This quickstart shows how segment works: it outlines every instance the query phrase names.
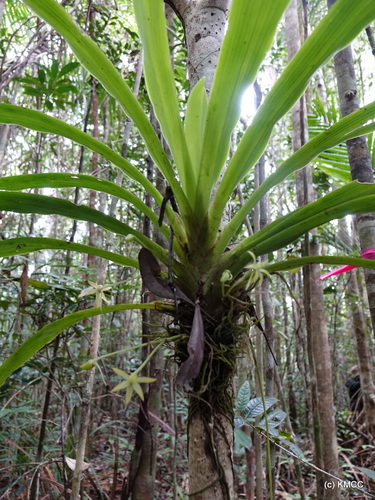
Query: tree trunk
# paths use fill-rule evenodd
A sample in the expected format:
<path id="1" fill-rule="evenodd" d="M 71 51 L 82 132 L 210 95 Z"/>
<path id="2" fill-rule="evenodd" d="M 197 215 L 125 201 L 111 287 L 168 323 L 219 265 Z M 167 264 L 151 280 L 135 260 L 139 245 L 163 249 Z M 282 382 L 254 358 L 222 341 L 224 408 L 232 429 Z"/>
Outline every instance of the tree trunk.
<path id="1" fill-rule="evenodd" d="M 81 500 L 82 474 L 89 433 L 92 399 L 94 391 L 95 375 L 95 367 L 89 372 L 83 392 L 81 407 L 82 411 L 81 416 L 79 434 L 77 438 L 78 444 L 76 454 L 76 461 L 73 475 L 71 500 Z M 101 316 L 100 315 L 93 317 L 90 339 L 90 359 L 95 359 L 98 355 L 99 344 L 100 340 Z M 98 277 L 97 281 L 98 285 L 103 285 L 105 281 L 107 263 L 104 259 L 100 261 L 98 272 Z M 102 299 L 96 295 L 95 306 L 102 307 Z"/>
<path id="2" fill-rule="evenodd" d="M 189 459 L 189 497 L 193 500 L 231 500 L 235 498 L 234 487 L 233 460 L 232 452 L 233 446 L 233 422 L 229 415 L 222 414 L 216 403 L 207 401 L 205 406 L 199 406 L 200 409 L 206 408 L 204 418 L 201 411 L 194 412 L 190 403 L 188 431 L 189 441 L 188 447 Z M 228 396 L 228 404 L 232 399 Z"/>
<path id="3" fill-rule="evenodd" d="M 40 464 L 43 458 L 43 452 L 47 428 L 48 416 L 50 408 L 50 404 L 56 364 L 55 359 L 57 355 L 59 347 L 59 337 L 56 337 L 54 344 L 51 364 L 49 368 L 46 390 L 44 397 L 44 401 L 38 441 L 37 450 L 35 457 L 35 463 Z M 39 471 L 34 476 L 31 483 L 29 495 L 29 500 L 37 500 L 39 496 L 40 476 Z"/>
<path id="4" fill-rule="evenodd" d="M 367 430 L 372 439 L 375 441 L 375 388 L 373 379 L 371 350 L 367 333 L 368 329 L 362 306 L 358 301 L 359 291 L 357 273 L 353 270 L 350 277 L 349 284 L 349 292 L 351 296 L 351 302 L 353 329 L 355 337 L 360 379 Z"/>
<path id="5" fill-rule="evenodd" d="M 161 397 L 164 357 L 162 349 L 159 349 L 157 353 L 152 357 L 148 365 L 144 370 L 143 376 L 153 377 L 157 380 L 150 385 L 144 399 L 140 406 L 137 429 L 135 440 L 135 447 L 133 451 L 129 468 L 129 475 L 121 499 L 126 500 L 131 496 L 132 500 L 153 500 L 155 496 L 155 487 L 158 435 L 159 427 L 155 420 L 151 418 L 150 413 L 158 417 L 160 416 Z M 159 313 L 144 310 L 142 316 L 142 343 L 150 342 L 152 335 L 156 329 L 150 326 L 160 324 L 160 317 Z M 150 156 L 147 160 L 147 178 L 154 183 L 154 164 Z M 150 221 L 146 217 L 143 228 L 143 233 L 150 238 L 151 234 Z M 155 231 L 154 239 L 161 247 L 166 245 L 160 232 Z M 158 176 L 156 183 L 159 192 L 165 191 L 165 181 Z M 142 358 L 144 359 L 150 354 L 151 346 L 145 346 L 142 350 Z M 143 289 L 142 297 L 147 297 L 146 301 L 151 301 L 157 298 L 152 294 L 145 295 L 146 289 Z M 151 111 L 151 121 L 154 127 L 158 127 L 154 114 Z M 145 200 L 147 205 L 151 207 L 151 198 L 148 194 Z M 161 321 L 165 323 L 165 316 Z"/>
<path id="6" fill-rule="evenodd" d="M 204 390 L 198 389 L 198 394 L 190 395 L 188 428 L 189 486 L 191 500 L 230 500 L 235 499 L 233 461 L 233 400 L 231 388 L 231 381 L 235 360 L 231 351 L 224 362 L 205 359 L 210 375 Z M 210 91 L 221 45 L 224 37 L 230 0 L 202 0 L 198 1 L 180 0 L 168 0 L 167 3 L 174 9 L 184 26 L 188 56 L 187 62 L 190 86 L 191 89 L 203 76 L 206 80 L 205 84 L 208 93 Z M 205 338 L 213 336 L 217 333 L 209 328 Z M 219 322 L 221 326 L 228 328 L 225 316 Z M 196 380 L 196 388 L 203 381 Z M 231 341 L 235 335 L 230 334 Z M 232 328 L 236 328 L 234 322 Z"/>
<path id="7" fill-rule="evenodd" d="M 210 304 L 207 298 L 203 297 L 201 302 L 204 313 L 204 335 L 205 342 L 204 357 L 199 376 L 194 381 L 189 400 L 188 429 L 189 498 L 193 500 L 232 500 L 236 498 L 234 483 L 233 452 L 233 403 L 232 378 L 235 371 L 239 340 L 247 330 L 248 326 L 240 325 L 240 315 L 234 303 L 222 303 L 221 312 L 217 312 L 217 305 Z M 191 324 L 191 314 L 187 313 L 188 323 L 182 315 L 179 328 L 187 335 L 181 340 L 181 346 L 176 346 L 177 353 L 181 353 L 181 361 L 186 361 L 187 339 L 190 334 L 190 326 L 185 329 L 182 325 Z"/>
<path id="8" fill-rule="evenodd" d="M 142 376 L 150 376 L 156 379 L 155 383 L 150 384 L 144 399 L 140 405 L 135 443 L 135 447 L 133 451 L 129 468 L 129 476 L 122 494 L 122 500 L 126 500 L 131 497 L 132 500 L 153 500 L 155 496 L 156 461 L 157 457 L 158 437 L 159 426 L 154 418 L 149 414 L 160 416 L 161 396 L 164 361 L 164 355 L 162 349 L 159 349 L 151 359 Z M 152 330 L 148 325 L 157 323 L 160 319 L 160 315 L 154 312 L 153 314 L 147 314 L 147 318 L 143 317 L 143 332 L 142 341 L 146 342 L 150 341 Z M 147 346 L 145 350 L 149 355 L 150 346 Z M 147 298 L 151 301 L 154 297 L 151 296 Z"/>
<path id="9" fill-rule="evenodd" d="M 339 466 L 337 444 L 332 381 L 332 373 L 328 335 L 324 310 L 324 297 L 321 283 L 319 282 L 320 266 L 313 263 L 308 269 L 304 269 L 305 308 L 307 328 L 312 356 L 310 370 L 316 382 L 316 390 L 313 407 L 317 409 L 318 415 L 314 416 L 315 455 L 319 466 L 322 458 L 324 470 L 337 476 Z M 299 19 L 296 0 L 293 0 L 286 11 L 286 24 L 288 55 L 290 60 L 300 47 Z M 293 133 L 293 148 L 297 151 L 306 141 L 306 106 L 304 96 L 292 109 Z M 299 206 L 312 202 L 314 198 L 311 170 L 310 166 L 305 168 L 296 175 L 297 185 L 297 201 Z M 323 489 L 323 480 L 322 476 L 317 476 L 317 490 L 318 498 L 334 500 L 340 497 L 338 487 L 331 489 Z M 307 234 L 305 241 L 305 254 L 319 255 L 319 245 L 313 235 L 310 242 Z"/>
<path id="10" fill-rule="evenodd" d="M 265 395 L 270 397 L 274 396 L 275 388 L 275 376 L 274 347 L 273 310 L 268 277 L 265 277 L 260 287 L 262 308 L 263 314 L 262 314 L 264 326 L 264 336 L 267 338 L 265 354 Z M 275 498 L 276 460 L 276 447 L 274 443 L 270 441 L 269 446 L 270 453 L 267 452 L 267 485 L 270 498 Z M 264 228 L 270 222 L 269 211 L 269 196 L 265 195 L 259 202 L 259 229 Z M 258 182 L 260 186 L 266 179 L 265 167 L 265 157 L 263 154 L 257 165 L 258 177 Z M 257 98 L 257 108 L 261 105 L 262 92 L 258 83 L 254 85 Z M 261 256 L 261 260 L 266 261 L 268 256 Z"/>
<path id="11" fill-rule="evenodd" d="M 99 107 L 97 91 L 97 82 L 91 77 L 92 115 L 93 128 L 92 137 L 99 140 Z M 89 233 L 89 245 L 94 247 L 98 245 L 98 226 L 91 222 L 88 223 Z M 99 156 L 97 152 L 93 152 L 91 162 L 91 175 L 98 176 L 98 164 Z M 96 200 L 97 192 L 94 190 L 89 190 L 89 204 L 90 208 L 96 208 Z M 87 263 L 88 267 L 94 267 L 98 259 L 94 255 L 88 254 L 87 257 Z"/>
<path id="12" fill-rule="evenodd" d="M 10 134 L 10 125 L 7 124 L 5 125 L 0 126 L 0 176 L 3 176 L 3 165 L 6 149 L 8 142 Z"/>
<path id="13" fill-rule="evenodd" d="M 5 0 L 0 0 L 0 25 L 1 27 L 2 21 L 3 15 L 5 3 Z"/>
<path id="14" fill-rule="evenodd" d="M 310 271 L 310 277 L 308 285 L 310 289 L 310 333 L 313 352 L 317 391 L 317 401 L 319 417 L 323 462 L 325 471 L 337 476 L 339 467 L 336 432 L 336 426 L 334 412 L 334 400 L 332 382 L 332 370 L 329 343 L 324 310 L 324 297 L 322 287 L 319 281 L 319 276 L 321 272 L 319 265 L 312 265 Z M 334 489 L 324 489 L 324 496 L 320 497 L 328 500 L 340 498 L 339 491 L 337 485 Z M 310 245 L 311 255 L 317 255 L 319 251 L 319 245 L 314 237 Z"/>
<path id="15" fill-rule="evenodd" d="M 198 1 L 180 0 L 171 0 L 166 2 L 170 4 L 184 24 L 188 57 L 187 63 L 190 86 L 191 89 L 204 76 L 206 80 L 206 89 L 210 91 L 225 31 L 230 0 L 202 0 Z"/>

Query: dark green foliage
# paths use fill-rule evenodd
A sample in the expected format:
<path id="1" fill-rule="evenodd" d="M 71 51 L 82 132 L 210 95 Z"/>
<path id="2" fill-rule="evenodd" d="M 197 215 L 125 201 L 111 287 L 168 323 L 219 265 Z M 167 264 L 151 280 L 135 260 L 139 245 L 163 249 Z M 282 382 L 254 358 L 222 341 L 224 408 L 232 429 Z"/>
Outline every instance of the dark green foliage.
<path id="1" fill-rule="evenodd" d="M 59 70 L 59 62 L 54 59 L 50 67 L 37 62 L 38 72 L 36 77 L 26 73 L 24 77 L 17 77 L 13 79 L 23 84 L 22 87 L 25 94 L 33 97 L 37 97 L 41 99 L 42 107 L 45 106 L 48 111 L 52 111 L 55 106 L 63 110 L 68 106 L 75 106 L 71 100 L 74 94 L 77 96 L 79 91 L 73 80 L 67 75 L 75 71 L 80 65 L 78 62 L 71 62 L 63 66 Z"/>

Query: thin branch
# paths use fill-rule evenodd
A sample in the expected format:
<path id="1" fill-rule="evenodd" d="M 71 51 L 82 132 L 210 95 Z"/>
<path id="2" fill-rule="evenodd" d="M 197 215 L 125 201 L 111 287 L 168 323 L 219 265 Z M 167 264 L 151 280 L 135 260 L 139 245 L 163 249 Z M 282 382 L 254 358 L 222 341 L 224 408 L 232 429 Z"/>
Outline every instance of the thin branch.
<path id="1" fill-rule="evenodd" d="M 367 36 L 372 50 L 372 53 L 375 57 L 375 40 L 372 28 L 369 25 L 366 29 Z"/>
<path id="2" fill-rule="evenodd" d="M 182 24 L 184 29 L 185 29 L 184 19 L 183 18 L 181 12 L 186 8 L 187 4 L 186 0 L 164 0 L 164 4 L 165 3 L 170 6 L 175 13 L 177 17 L 178 17 Z"/>

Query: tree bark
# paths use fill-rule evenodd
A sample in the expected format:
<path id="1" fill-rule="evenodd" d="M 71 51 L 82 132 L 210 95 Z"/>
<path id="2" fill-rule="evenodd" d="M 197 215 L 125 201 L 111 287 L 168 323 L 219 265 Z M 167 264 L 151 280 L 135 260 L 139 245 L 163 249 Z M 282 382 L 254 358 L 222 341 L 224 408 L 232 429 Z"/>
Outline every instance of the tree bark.
<path id="1" fill-rule="evenodd" d="M 316 378 L 317 394 L 317 402 L 319 417 L 322 452 L 324 470 L 337 477 L 339 469 L 335 419 L 334 412 L 334 400 L 332 382 L 332 369 L 328 336 L 324 311 L 324 297 L 322 288 L 319 278 L 321 271 L 319 265 L 312 265 L 310 271 L 309 280 L 308 285 L 310 289 L 310 332 Z M 336 483 L 335 489 L 324 489 L 322 498 L 331 500 L 340 498 L 339 490 Z M 319 246 L 315 237 L 313 237 L 310 247 L 311 255 L 317 255 L 319 251 Z"/>
<path id="2" fill-rule="evenodd" d="M 275 388 L 275 378 L 274 345 L 273 312 L 269 281 L 268 277 L 265 277 L 260 287 L 263 316 L 264 330 L 264 334 L 267 339 L 265 353 L 265 394 L 270 397 L 274 396 Z M 276 445 L 270 441 L 269 445 L 270 455 L 267 459 L 267 474 L 266 474 L 269 497 L 274 499 L 276 486 L 275 482 L 276 476 Z M 265 195 L 259 202 L 259 229 L 264 228 L 270 222 L 269 213 L 269 196 Z M 258 177 L 258 182 L 260 186 L 266 179 L 265 167 L 265 157 L 263 154 L 257 165 Z M 257 109 L 261 105 L 262 95 L 260 87 L 257 82 L 254 86 L 257 97 Z M 268 258 L 265 254 L 261 259 L 264 261 Z"/>
<path id="3" fill-rule="evenodd" d="M 210 91 L 225 31 L 230 0 L 174 0 L 168 2 L 176 12 L 184 24 L 188 57 L 187 63 L 190 86 L 191 89 L 202 77 L 205 77 L 206 90 Z"/>
<path id="4" fill-rule="evenodd" d="M 264 355 L 263 357 L 264 347 L 263 336 L 259 326 L 255 327 L 256 335 L 256 365 L 254 368 L 254 374 L 256 397 L 261 397 L 264 392 Z M 254 440 L 253 438 L 255 457 L 255 488 L 256 498 L 262 498 L 263 494 L 263 484 L 264 472 L 262 436 L 257 432 L 253 432 Z M 264 216 L 266 208 L 266 200 L 264 196 L 254 208 L 254 232 L 257 233 L 267 222 Z M 265 165 L 265 157 L 263 154 L 254 168 L 254 187 L 256 190 L 264 180 Z M 262 294 L 261 287 L 257 286 L 255 290 L 255 305 L 258 317 L 262 317 Z M 260 107 L 262 99 L 262 92 L 260 87 L 256 81 L 254 87 L 256 110 Z M 259 416 L 256 422 L 259 423 Z"/>
<path id="5" fill-rule="evenodd" d="M 144 370 L 143 376 L 153 377 L 157 380 L 150 385 L 144 399 L 141 403 L 139 412 L 137 430 L 135 440 L 135 447 L 133 451 L 129 468 L 129 476 L 122 495 L 122 500 L 126 500 L 131 496 L 132 500 L 153 500 L 155 496 L 155 483 L 159 425 L 151 418 L 150 413 L 158 417 L 160 413 L 164 356 L 161 348 L 151 359 L 148 365 Z M 151 325 L 157 325 L 160 321 L 159 313 L 144 310 L 142 316 L 142 344 L 151 341 L 154 329 Z M 148 156 L 147 161 L 147 177 L 151 182 L 155 182 L 154 177 L 155 170 L 153 160 Z M 154 241 L 163 247 L 166 243 L 161 233 L 156 230 L 154 236 Z M 143 232 L 147 237 L 151 237 L 151 230 L 150 221 L 146 218 L 144 222 Z M 165 181 L 159 175 L 155 185 L 161 193 L 165 190 Z M 142 350 L 142 358 L 145 359 L 150 353 L 151 346 L 145 346 Z M 153 295 L 145 294 L 146 290 L 144 286 L 142 297 L 147 297 L 145 301 L 151 301 L 157 298 Z M 151 111 L 151 122 L 156 129 L 158 126 L 154 113 Z M 151 197 L 147 194 L 146 203 L 150 208 L 152 204 Z M 165 318 L 161 317 L 161 322 L 165 322 Z"/>
<path id="6" fill-rule="evenodd" d="M 0 127 L 0 176 L 3 176 L 3 164 L 7 146 L 10 134 L 10 125 L 6 124 L 1 126 Z"/>
<path id="7" fill-rule="evenodd" d="M 51 363 L 49 370 L 46 388 L 44 397 L 44 401 L 40 426 L 37 450 L 35 457 L 35 461 L 38 465 L 41 463 L 43 456 L 43 452 L 47 428 L 48 416 L 50 408 L 50 404 L 56 366 L 55 359 L 57 355 L 59 347 L 59 337 L 56 337 L 54 344 Z M 30 500 L 38 500 L 40 481 L 40 477 L 39 472 L 34 475 L 31 483 L 29 495 Z"/>
<path id="8" fill-rule="evenodd" d="M 159 349 L 155 355 L 151 358 L 149 365 L 145 370 L 144 376 L 151 376 L 157 380 L 150 384 L 144 400 L 140 405 L 137 429 L 135 440 L 135 447 L 132 454 L 128 480 L 122 495 L 122 500 L 126 500 L 131 497 L 132 500 L 153 500 L 155 497 L 155 484 L 159 426 L 150 413 L 156 416 L 160 414 L 162 382 L 163 376 L 164 357 L 162 349 Z M 144 318 L 143 327 L 144 331 L 143 341 L 149 341 L 151 332 Z M 160 315 L 155 314 L 148 314 L 148 324 L 156 324 L 160 319 Z M 152 301 L 152 296 L 148 298 Z"/>
<path id="9" fill-rule="evenodd" d="M 315 455 L 319 466 L 322 460 L 324 470 L 332 474 L 337 475 L 339 469 L 335 419 L 334 414 L 334 402 L 332 382 L 332 373 L 328 335 L 324 310 L 324 297 L 321 283 L 319 282 L 320 266 L 315 264 L 304 269 L 304 284 L 305 294 L 304 301 L 307 327 L 311 352 L 310 363 L 310 369 L 313 379 L 315 374 L 316 391 L 313 390 L 313 408 L 317 407 L 317 414 L 314 418 Z M 288 55 L 290 60 L 301 46 L 299 30 L 299 20 L 296 0 L 293 0 L 287 9 L 285 18 L 286 24 Z M 305 100 L 303 96 L 292 110 L 293 134 L 293 149 L 297 151 L 306 141 L 307 129 Z M 313 201 L 314 197 L 311 169 L 308 165 L 296 176 L 297 186 L 297 204 L 302 206 Z M 340 497 L 337 486 L 331 490 L 323 488 L 323 480 L 322 476 L 317 476 L 317 493 L 319 498 L 332 500 Z M 305 239 L 305 254 L 319 255 L 319 246 L 314 235 L 309 242 L 309 234 Z"/>
<path id="10" fill-rule="evenodd" d="M 81 500 L 80 492 L 82 481 L 82 474 L 89 432 L 91 413 L 92 397 L 94 392 L 95 374 L 95 367 L 90 370 L 88 375 L 85 387 L 84 386 L 81 408 L 82 409 L 78 439 L 78 444 L 76 454 L 76 461 L 73 475 L 71 500 Z M 93 317 L 90 339 L 90 359 L 94 359 L 98 356 L 98 352 L 100 339 L 101 315 Z M 99 264 L 97 284 L 104 285 L 107 266 L 107 262 L 103 258 Z M 95 303 L 96 307 L 102 307 L 102 301 L 97 295 Z"/>
<path id="11" fill-rule="evenodd" d="M 93 128 L 92 137 L 99 140 L 99 106 L 97 92 L 97 82 L 91 77 L 92 113 L 92 118 Z M 90 222 L 88 223 L 89 233 L 89 246 L 97 246 L 98 232 L 97 224 Z M 91 175 L 98 176 L 98 164 L 99 156 L 97 152 L 93 152 L 91 162 Z M 95 208 L 97 193 L 95 190 L 89 190 L 89 204 L 90 208 Z M 87 259 L 87 263 L 88 267 L 94 267 L 98 259 L 95 256 L 88 254 Z"/>
<path id="12" fill-rule="evenodd" d="M 369 343 L 369 338 L 367 334 L 368 329 L 363 309 L 358 300 L 359 292 L 357 272 L 353 270 L 350 277 L 349 284 L 349 292 L 351 296 L 350 300 L 351 304 L 353 328 L 356 344 L 359 372 L 367 430 L 372 439 L 375 441 L 375 389 L 372 368 L 372 360 L 371 351 Z"/>
<path id="13" fill-rule="evenodd" d="M 369 25 L 366 29 L 366 31 L 370 46 L 372 50 L 372 53 L 375 57 L 375 40 L 372 28 Z"/>
<path id="14" fill-rule="evenodd" d="M 188 432 L 189 440 L 188 448 L 189 458 L 189 497 L 193 500 L 231 500 L 235 498 L 234 488 L 233 459 L 232 453 L 233 445 L 233 422 L 228 416 L 224 415 L 213 406 L 211 408 L 207 405 L 207 410 L 208 417 L 202 418 L 201 412 L 197 412 L 189 416 Z"/>

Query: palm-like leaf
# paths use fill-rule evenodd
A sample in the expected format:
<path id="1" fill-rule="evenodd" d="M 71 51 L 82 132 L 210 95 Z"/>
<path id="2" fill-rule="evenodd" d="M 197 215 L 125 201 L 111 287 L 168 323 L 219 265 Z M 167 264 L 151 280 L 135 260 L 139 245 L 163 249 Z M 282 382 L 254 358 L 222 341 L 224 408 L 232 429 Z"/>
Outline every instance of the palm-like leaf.
<path id="1" fill-rule="evenodd" d="M 344 144 L 337 144 L 337 145 L 324 151 L 317 156 L 313 162 L 314 166 L 329 176 L 337 181 L 346 183 L 351 181 L 350 167 L 347 149 Z M 331 120 L 331 117 L 335 116 L 335 102 L 331 100 L 331 104 L 327 98 L 328 105 L 328 109 L 325 108 L 319 97 L 316 97 L 311 104 L 312 113 L 308 115 L 308 128 L 310 137 L 315 137 L 328 129 L 337 120 Z"/>

